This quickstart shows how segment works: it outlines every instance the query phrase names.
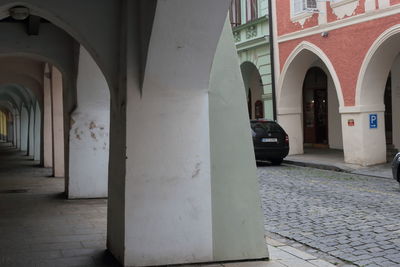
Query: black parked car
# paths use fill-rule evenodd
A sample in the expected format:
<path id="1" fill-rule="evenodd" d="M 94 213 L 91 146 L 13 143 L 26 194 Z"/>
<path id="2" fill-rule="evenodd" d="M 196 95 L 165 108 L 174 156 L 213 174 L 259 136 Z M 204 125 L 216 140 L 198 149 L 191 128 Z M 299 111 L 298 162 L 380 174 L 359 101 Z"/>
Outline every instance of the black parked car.
<path id="1" fill-rule="evenodd" d="M 289 149 L 289 140 L 288 136 L 284 130 L 276 122 L 267 120 L 250 120 L 251 125 L 253 140 L 254 147 L 256 160 L 265 160 L 269 161 L 274 165 L 280 165 L 285 157 L 288 155 Z"/>
<path id="2" fill-rule="evenodd" d="M 400 167 L 399 169 L 400 161 L 400 153 L 397 153 L 392 162 L 392 170 L 393 178 L 400 183 Z"/>

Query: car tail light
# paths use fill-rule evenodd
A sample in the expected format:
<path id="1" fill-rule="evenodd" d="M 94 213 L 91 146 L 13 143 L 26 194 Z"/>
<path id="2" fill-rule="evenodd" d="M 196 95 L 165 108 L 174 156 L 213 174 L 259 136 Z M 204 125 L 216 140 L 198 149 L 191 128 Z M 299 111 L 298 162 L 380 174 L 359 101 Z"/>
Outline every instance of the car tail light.
<path id="1" fill-rule="evenodd" d="M 289 138 L 287 134 L 285 137 L 285 143 L 288 144 L 289 144 Z"/>

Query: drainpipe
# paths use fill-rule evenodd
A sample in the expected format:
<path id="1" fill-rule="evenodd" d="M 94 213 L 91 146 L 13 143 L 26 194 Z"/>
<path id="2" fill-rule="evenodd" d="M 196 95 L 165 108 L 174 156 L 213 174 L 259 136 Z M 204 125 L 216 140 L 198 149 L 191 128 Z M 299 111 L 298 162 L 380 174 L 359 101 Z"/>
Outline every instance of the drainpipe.
<path id="1" fill-rule="evenodd" d="M 273 28 L 272 9 L 272 0 L 268 0 L 268 13 L 267 18 L 268 16 L 269 30 L 269 36 L 270 52 L 271 72 L 271 80 L 272 94 L 273 114 L 273 118 L 276 122 L 277 118 L 277 114 L 276 97 L 275 74 L 275 70 L 274 49 Z"/>

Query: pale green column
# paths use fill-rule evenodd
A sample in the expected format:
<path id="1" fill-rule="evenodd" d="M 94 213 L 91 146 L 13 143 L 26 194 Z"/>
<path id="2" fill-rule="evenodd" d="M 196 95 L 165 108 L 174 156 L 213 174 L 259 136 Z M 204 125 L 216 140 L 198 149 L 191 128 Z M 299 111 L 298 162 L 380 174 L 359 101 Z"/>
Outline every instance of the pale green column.
<path id="1" fill-rule="evenodd" d="M 211 156 L 213 235 L 214 260 L 238 260 L 267 258 L 268 254 L 264 234 L 264 228 L 254 154 L 247 108 L 246 96 L 236 51 L 230 26 L 227 19 L 217 50 L 211 74 L 209 100 L 210 110 L 210 134 Z"/>

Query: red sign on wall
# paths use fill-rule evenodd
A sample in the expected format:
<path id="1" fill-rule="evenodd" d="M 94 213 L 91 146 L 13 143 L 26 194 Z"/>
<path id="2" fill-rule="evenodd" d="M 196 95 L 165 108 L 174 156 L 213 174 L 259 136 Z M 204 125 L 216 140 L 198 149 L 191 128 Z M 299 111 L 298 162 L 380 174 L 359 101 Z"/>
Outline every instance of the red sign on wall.
<path id="1" fill-rule="evenodd" d="M 348 122 L 348 126 L 354 126 L 355 124 L 354 119 L 349 119 Z"/>

